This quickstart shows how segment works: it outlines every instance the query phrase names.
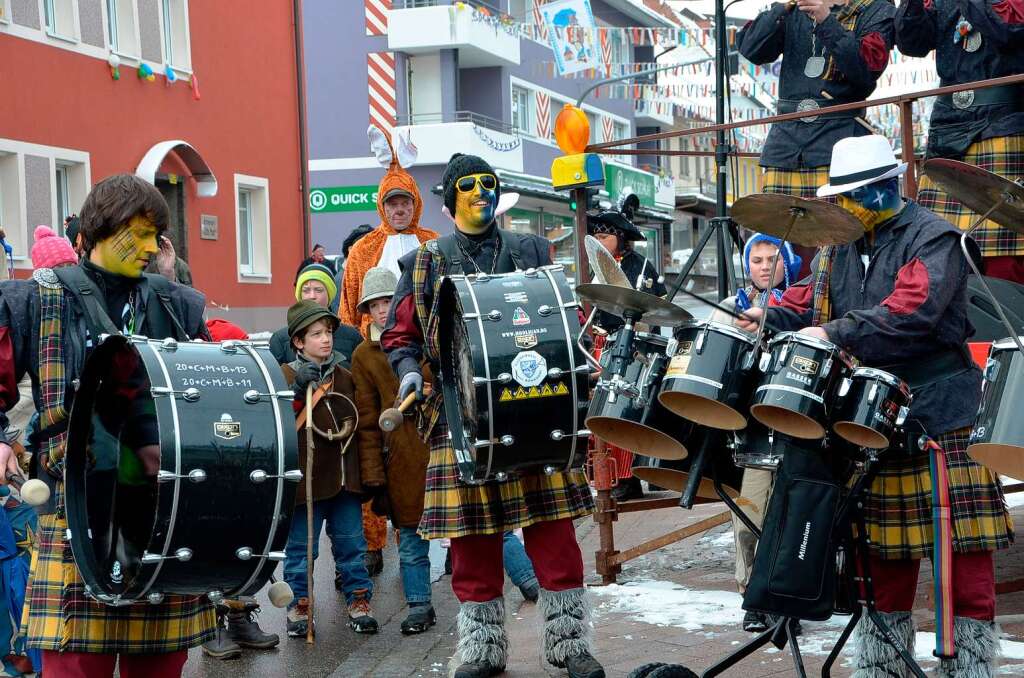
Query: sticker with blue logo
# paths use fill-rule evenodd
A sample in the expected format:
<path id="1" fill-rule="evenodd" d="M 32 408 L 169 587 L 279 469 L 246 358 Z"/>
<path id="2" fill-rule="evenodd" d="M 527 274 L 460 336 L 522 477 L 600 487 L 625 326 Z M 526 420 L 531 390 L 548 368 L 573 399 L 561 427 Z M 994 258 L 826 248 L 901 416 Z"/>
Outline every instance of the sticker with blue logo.
<path id="1" fill-rule="evenodd" d="M 511 364 L 511 369 L 513 377 L 521 386 L 529 388 L 541 384 L 545 379 L 547 372 L 546 360 L 536 351 L 522 351 L 516 355 Z"/>

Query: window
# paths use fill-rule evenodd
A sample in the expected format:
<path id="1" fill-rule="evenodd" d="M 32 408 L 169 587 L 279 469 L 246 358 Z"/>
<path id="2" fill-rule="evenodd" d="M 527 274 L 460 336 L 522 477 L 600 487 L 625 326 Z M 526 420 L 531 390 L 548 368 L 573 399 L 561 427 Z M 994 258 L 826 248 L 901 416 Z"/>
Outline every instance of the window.
<path id="1" fill-rule="evenodd" d="M 505 228 L 518 233 L 537 234 L 539 231 L 538 227 L 540 216 L 541 215 L 537 212 L 513 208 L 508 211 Z"/>
<path id="2" fill-rule="evenodd" d="M 243 282 L 269 283 L 271 278 L 271 242 L 269 196 L 269 181 L 265 178 L 235 174 L 236 207 L 237 217 L 236 226 L 238 273 L 238 281 Z"/>
<path id="3" fill-rule="evenodd" d="M 49 36 L 72 40 L 77 40 L 75 0 L 43 0 L 43 5 L 46 31 Z"/>
<path id="4" fill-rule="evenodd" d="M 188 26 L 188 11 L 187 0 L 162 0 L 162 31 L 164 55 L 164 63 L 179 69 L 189 70 L 191 66 Z"/>
<path id="5" fill-rule="evenodd" d="M 630 127 L 628 123 L 625 123 L 617 121 L 613 123 L 613 140 L 619 140 L 628 138 L 630 135 Z M 624 162 L 628 162 L 629 156 L 620 153 L 617 157 Z"/>
<path id="6" fill-rule="evenodd" d="M 632 58 L 628 53 L 629 47 L 623 30 L 610 30 L 608 33 L 608 39 L 611 50 L 611 60 L 613 64 L 619 65 L 632 63 Z"/>
<path id="7" fill-rule="evenodd" d="M 576 275 L 576 244 L 574 219 L 570 216 L 555 214 L 545 211 L 543 217 L 544 236 L 549 240 L 552 251 L 552 263 L 564 265 L 569 283 L 574 283 Z"/>
<path id="8" fill-rule="evenodd" d="M 55 192 L 57 212 L 54 230 L 60 235 L 64 235 L 64 229 L 63 225 L 67 217 L 74 213 L 70 206 L 71 199 L 69 187 L 69 168 L 65 165 L 57 164 L 55 171 Z"/>
<path id="9" fill-rule="evenodd" d="M 10 0 L 0 0 L 0 23 L 10 23 Z"/>
<path id="10" fill-rule="evenodd" d="M 534 132 L 533 117 L 531 107 L 532 101 L 534 97 L 531 91 L 521 87 L 513 86 L 512 91 L 512 121 L 513 127 L 521 133 L 532 136 Z"/>
<path id="11" fill-rule="evenodd" d="M 107 28 L 110 50 L 121 55 L 138 58 L 139 54 L 139 44 L 135 11 L 135 3 L 131 0 L 107 0 L 106 4 L 107 16 Z"/>

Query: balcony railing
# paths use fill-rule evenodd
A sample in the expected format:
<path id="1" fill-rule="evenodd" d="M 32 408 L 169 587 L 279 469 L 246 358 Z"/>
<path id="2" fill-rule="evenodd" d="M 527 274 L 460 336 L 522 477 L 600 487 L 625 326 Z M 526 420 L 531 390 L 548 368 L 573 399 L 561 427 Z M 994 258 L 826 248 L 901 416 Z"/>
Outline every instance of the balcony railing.
<path id="1" fill-rule="evenodd" d="M 473 111 L 456 111 L 453 119 L 444 121 L 442 113 L 428 113 L 414 114 L 410 116 L 398 116 L 397 121 L 397 126 L 405 126 L 427 124 L 442 124 L 448 122 L 471 122 L 479 127 L 515 136 L 519 136 L 522 132 L 509 123 L 489 117 Z"/>
<path id="2" fill-rule="evenodd" d="M 441 6 L 446 6 L 454 4 L 456 0 L 392 0 L 392 9 L 406 9 Z M 503 14 L 504 12 L 496 2 L 473 0 L 472 6 L 483 7 L 496 14 Z"/>

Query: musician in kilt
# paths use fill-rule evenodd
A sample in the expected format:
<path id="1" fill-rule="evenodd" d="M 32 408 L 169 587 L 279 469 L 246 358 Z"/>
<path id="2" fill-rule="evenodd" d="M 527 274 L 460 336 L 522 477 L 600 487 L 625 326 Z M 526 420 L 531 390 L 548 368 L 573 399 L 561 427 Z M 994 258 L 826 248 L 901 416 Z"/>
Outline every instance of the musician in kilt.
<path id="1" fill-rule="evenodd" d="M 27 373 L 31 375 L 34 404 L 41 417 L 33 443 L 37 450 L 32 473 L 51 486 L 52 500 L 40 516 L 37 548 L 31 565 L 22 630 L 30 647 L 42 650 L 45 675 L 66 678 L 112 677 L 117 661 L 123 678 L 179 676 L 190 649 L 214 637 L 215 609 L 206 598 L 167 595 L 162 602 L 109 607 L 87 596 L 65 535 L 68 526 L 64 501 L 64 448 L 75 386 L 86 359 L 102 333 L 143 334 L 153 338 L 173 337 L 180 341 L 209 337 L 203 318 L 205 297 L 195 290 L 143 272 L 151 256 L 158 252 L 158 237 L 168 226 L 168 208 L 157 188 L 132 174 L 110 176 L 96 184 L 85 200 L 80 217 L 85 256 L 79 265 L 36 269 L 31 280 L 10 280 L 0 285 L 0 432 L 6 428 L 6 413 L 18 399 L 17 382 Z M 0 440 L 0 475 L 20 472 L 8 442 Z"/>
<path id="2" fill-rule="evenodd" d="M 582 471 L 520 475 L 504 481 L 472 485 L 460 481 L 444 415 L 440 388 L 435 386 L 420 407 L 420 433 L 430 445 L 424 508 L 418 531 L 426 539 L 451 538 L 452 588 L 460 602 L 457 678 L 480 678 L 501 674 L 507 661 L 508 640 L 504 627 L 502 544 L 504 532 L 523 527 L 526 547 L 541 585 L 540 602 L 546 659 L 553 665 L 567 669 L 572 678 L 602 678 L 605 673 L 590 651 L 589 605 L 583 583 L 583 563 L 572 520 L 591 514 L 594 502 Z M 503 273 L 551 264 L 548 242 L 539 236 L 516 234 L 499 229 L 495 216 L 501 185 L 491 165 L 477 156 L 454 154 L 442 177 L 444 205 L 456 220 L 457 232 L 426 243 L 400 260 L 402 274 L 380 343 L 400 381 L 399 399 L 424 388 L 419 362 L 425 356 L 434 374 L 440 374 L 439 323 L 451 321 L 438 313 L 439 285 L 444 274 Z"/>
<path id="3" fill-rule="evenodd" d="M 997 476 L 966 455 L 971 427 L 979 406 L 982 377 L 964 343 L 973 332 L 967 316 L 967 263 L 960 248 L 958 231 L 942 218 L 899 194 L 898 177 L 907 166 L 898 164 L 887 139 L 877 136 L 842 139 L 834 148 L 829 183 L 821 188 L 821 195 L 838 195 L 839 205 L 859 218 L 866 231 L 855 243 L 822 249 L 812 266 L 812 275 L 786 291 L 779 306 L 767 308 L 768 322 L 781 330 L 796 330 L 839 345 L 865 365 L 891 373 L 908 382 L 914 397 L 906 424 L 908 444 L 904 450 L 894 446 L 881 455 L 881 471 L 869 488 L 865 509 L 876 604 L 897 637 L 911 647 L 915 634 L 911 615 L 921 558 L 933 554 L 932 476 L 929 452 L 920 450 L 915 441 L 924 434 L 943 448 L 949 477 L 952 531 L 953 633 L 958 657 L 941 661 L 939 676 L 992 676 L 999 647 L 996 629 L 993 551 L 1008 547 L 1014 534 Z M 904 676 L 902 662 L 874 624 L 861 621 L 854 677 Z M 763 311 L 754 309 L 745 314 L 757 319 Z"/>
<path id="4" fill-rule="evenodd" d="M 901 52 L 910 56 L 925 57 L 934 49 L 937 70 L 942 86 L 947 86 L 1024 73 L 1024 4 L 1019 0 L 902 0 L 896 15 L 896 44 Z M 962 161 L 1014 180 L 1024 175 L 1024 86 L 1004 85 L 940 96 L 936 100 L 930 117 L 926 158 L 949 158 Z M 973 235 L 983 255 L 983 274 L 1024 284 L 1024 236 L 987 219 Z M 926 175 L 920 179 L 918 201 L 962 230 L 967 230 L 979 216 L 948 195 Z"/>
<path id="5" fill-rule="evenodd" d="M 894 4 L 885 0 L 799 0 L 794 3 L 775 3 L 744 26 L 737 36 L 738 51 L 752 63 L 763 65 L 772 63 L 782 56 L 777 114 L 808 110 L 808 117 L 772 124 L 759 161 L 763 169 L 761 192 L 787 194 L 812 200 L 818 187 L 827 182 L 829 157 L 833 144 L 841 138 L 871 133 L 855 119 L 865 115 L 864 109 L 816 116 L 813 109 L 868 99 L 887 65 L 893 41 Z"/>

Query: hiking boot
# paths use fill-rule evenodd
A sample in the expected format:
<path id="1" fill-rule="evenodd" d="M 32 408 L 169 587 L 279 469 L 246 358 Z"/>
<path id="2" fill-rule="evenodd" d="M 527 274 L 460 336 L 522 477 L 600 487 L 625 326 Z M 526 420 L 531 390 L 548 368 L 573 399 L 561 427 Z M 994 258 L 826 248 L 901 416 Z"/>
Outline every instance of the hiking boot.
<path id="1" fill-rule="evenodd" d="M 586 652 L 568 657 L 565 661 L 565 668 L 570 678 L 605 678 L 605 673 L 603 668 L 599 662 L 591 655 Z"/>
<path id="2" fill-rule="evenodd" d="M 365 566 L 370 577 L 380 574 L 383 570 L 383 559 L 381 550 L 370 550 L 365 553 L 364 560 Z M 336 579 L 336 586 L 337 584 L 337 577 Z"/>
<path id="3" fill-rule="evenodd" d="M 243 610 L 233 610 L 227 614 L 227 629 L 229 638 L 243 648 L 258 649 L 269 649 L 277 646 L 280 640 L 277 634 L 263 632 L 258 625 L 256 618 L 259 612 L 259 606 L 248 606 Z"/>
<path id="4" fill-rule="evenodd" d="M 636 477 L 630 477 L 619 480 L 617 485 L 611 490 L 611 494 L 614 499 L 619 502 L 642 498 L 644 495 L 642 488 L 640 479 Z"/>
<path id="5" fill-rule="evenodd" d="M 366 634 L 373 634 L 378 632 L 379 629 L 377 620 L 372 616 L 372 612 L 369 599 L 366 591 L 356 593 L 351 603 L 348 605 L 349 627 L 357 633 Z"/>
<path id="6" fill-rule="evenodd" d="M 311 623 L 309 617 L 309 600 L 306 596 L 297 600 L 294 606 L 289 608 L 287 614 L 287 636 L 297 638 L 306 637 L 309 623 Z"/>
<path id="7" fill-rule="evenodd" d="M 495 666 L 487 663 L 479 662 L 473 662 L 471 663 L 462 663 L 455 671 L 454 678 L 489 678 L 499 675 L 504 672 L 505 666 Z"/>
<path id="8" fill-rule="evenodd" d="M 222 617 L 218 614 L 218 622 L 215 631 L 215 637 L 202 645 L 202 652 L 206 655 L 220 660 L 236 659 L 240 657 L 242 653 L 241 647 L 229 637 L 228 631 L 225 627 L 222 621 Z"/>
<path id="9" fill-rule="evenodd" d="M 431 604 L 425 603 L 410 606 L 408 614 L 406 618 L 401 624 L 401 634 L 408 635 L 418 634 L 426 631 L 436 623 L 436 614 Z"/>
<path id="10" fill-rule="evenodd" d="M 742 626 L 744 631 L 752 633 L 760 633 L 766 631 L 768 627 L 768 621 L 766 616 L 762 613 L 754 611 L 747 611 L 743 617 Z"/>
<path id="11" fill-rule="evenodd" d="M 524 599 L 530 602 L 537 602 L 540 590 L 538 579 L 532 577 L 531 579 L 518 586 L 519 589 Z"/>

